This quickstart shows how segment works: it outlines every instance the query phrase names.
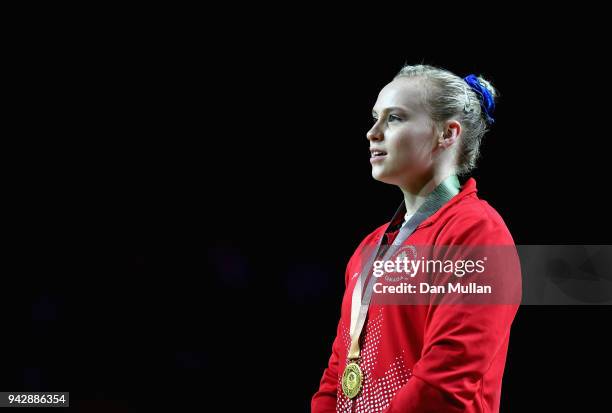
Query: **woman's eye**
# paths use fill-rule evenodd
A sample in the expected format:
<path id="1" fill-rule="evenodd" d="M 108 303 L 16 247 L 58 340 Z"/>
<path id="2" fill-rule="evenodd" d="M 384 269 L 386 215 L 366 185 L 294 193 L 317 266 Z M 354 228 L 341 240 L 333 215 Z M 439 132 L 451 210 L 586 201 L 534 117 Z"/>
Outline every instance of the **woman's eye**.
<path id="1" fill-rule="evenodd" d="M 396 115 L 389 115 L 387 119 L 388 122 L 398 121 L 402 121 L 402 118 Z M 373 122 L 377 122 L 378 121 L 378 117 L 373 116 Z"/>

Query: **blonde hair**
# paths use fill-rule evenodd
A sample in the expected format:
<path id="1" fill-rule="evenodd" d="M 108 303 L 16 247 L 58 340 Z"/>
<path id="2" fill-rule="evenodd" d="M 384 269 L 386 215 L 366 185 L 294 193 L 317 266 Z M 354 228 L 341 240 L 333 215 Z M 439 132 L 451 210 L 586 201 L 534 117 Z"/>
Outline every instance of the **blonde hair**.
<path id="1" fill-rule="evenodd" d="M 456 174 L 461 175 L 466 175 L 474 169 L 480 153 L 480 146 L 483 137 L 488 130 L 489 125 L 486 114 L 482 109 L 478 95 L 474 91 L 463 79 L 447 70 L 427 65 L 406 65 L 400 70 L 394 79 L 406 77 L 421 80 L 424 87 L 425 97 L 423 104 L 437 128 L 441 126 L 443 122 L 453 118 L 460 122 L 462 126 L 462 132 L 457 153 Z M 478 80 L 491 94 L 493 98 L 498 96 L 497 90 L 486 80 L 479 76 Z"/>

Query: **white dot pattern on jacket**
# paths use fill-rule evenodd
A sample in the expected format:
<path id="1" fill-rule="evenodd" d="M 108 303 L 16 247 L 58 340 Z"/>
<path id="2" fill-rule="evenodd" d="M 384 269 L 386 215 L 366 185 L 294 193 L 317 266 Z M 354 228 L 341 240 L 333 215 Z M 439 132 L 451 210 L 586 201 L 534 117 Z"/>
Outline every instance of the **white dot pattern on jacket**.
<path id="1" fill-rule="evenodd" d="M 341 413 L 348 412 L 381 412 L 386 409 L 398 390 L 407 383 L 411 375 L 411 371 L 405 367 L 402 355 L 396 356 L 394 361 L 380 378 L 375 380 L 372 375 L 378 362 L 378 358 L 381 338 L 381 326 L 383 322 L 383 312 L 381 307 L 376 317 L 372 320 L 368 320 L 365 329 L 362 349 L 360 353 L 361 357 L 360 365 L 364 376 L 363 386 L 359 395 L 353 399 L 349 399 L 343 394 L 340 382 L 342 373 L 348 361 L 339 370 L 339 384 L 337 394 L 337 412 Z M 350 344 L 350 337 L 347 329 L 343 328 L 344 343 L 348 352 Z"/>

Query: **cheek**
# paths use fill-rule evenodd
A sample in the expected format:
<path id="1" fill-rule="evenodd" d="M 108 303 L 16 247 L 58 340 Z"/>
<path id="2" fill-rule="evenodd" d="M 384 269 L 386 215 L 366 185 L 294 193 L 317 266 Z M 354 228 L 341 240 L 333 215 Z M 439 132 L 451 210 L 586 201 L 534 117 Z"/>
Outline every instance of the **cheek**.
<path id="1" fill-rule="evenodd" d="M 412 131 L 409 135 L 405 135 L 402 139 L 398 140 L 398 150 L 405 152 L 410 152 L 416 155 L 420 154 L 428 155 L 433 148 L 433 144 L 434 134 L 430 129 L 423 127 Z"/>
<path id="2" fill-rule="evenodd" d="M 426 152 L 427 142 L 419 137 L 411 136 L 411 137 L 403 139 L 397 141 L 393 147 L 393 154 L 398 156 L 404 159 L 413 159 L 422 157 Z"/>

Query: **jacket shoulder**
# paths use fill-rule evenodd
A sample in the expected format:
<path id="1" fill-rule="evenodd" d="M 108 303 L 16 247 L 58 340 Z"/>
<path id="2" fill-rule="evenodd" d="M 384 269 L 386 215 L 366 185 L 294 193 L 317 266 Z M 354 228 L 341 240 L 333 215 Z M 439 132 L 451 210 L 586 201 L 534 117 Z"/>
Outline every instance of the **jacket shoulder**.
<path id="1" fill-rule="evenodd" d="M 476 197 L 467 197 L 446 212 L 443 217 L 440 217 L 441 223 L 441 228 L 438 241 L 441 245 L 449 241 L 449 245 L 457 243 L 508 244 L 514 244 L 513 239 L 501 215 L 487 202 Z"/>

